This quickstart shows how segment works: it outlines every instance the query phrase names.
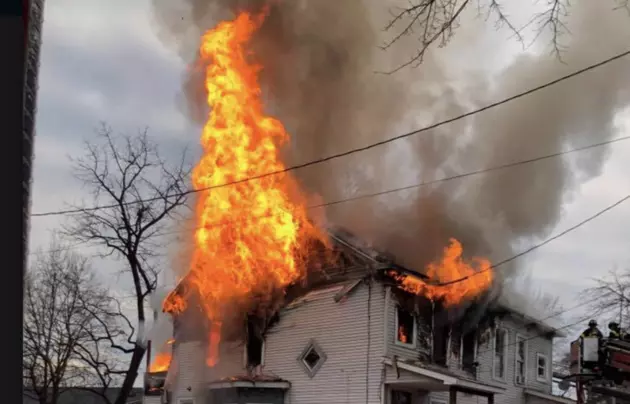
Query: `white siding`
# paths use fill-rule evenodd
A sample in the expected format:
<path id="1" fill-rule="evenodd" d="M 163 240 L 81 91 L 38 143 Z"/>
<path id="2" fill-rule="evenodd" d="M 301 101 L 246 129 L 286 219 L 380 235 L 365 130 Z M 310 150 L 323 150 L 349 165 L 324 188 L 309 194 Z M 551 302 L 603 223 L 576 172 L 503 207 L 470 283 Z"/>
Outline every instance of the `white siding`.
<path id="1" fill-rule="evenodd" d="M 339 289 L 332 289 L 319 293 L 281 312 L 279 322 L 266 334 L 263 373 L 280 377 L 292 383 L 286 400 L 288 404 L 317 404 L 321 403 L 342 404 L 364 403 L 371 404 L 381 403 L 381 387 L 383 382 L 404 382 L 405 380 L 394 380 L 389 368 L 385 374 L 382 357 L 396 355 L 401 359 L 418 360 L 423 354 L 419 343 L 415 349 L 409 349 L 395 344 L 396 301 L 391 296 L 387 299 L 385 289 L 380 283 L 358 285 L 347 298 L 335 303 L 333 297 Z M 541 353 L 552 359 L 552 341 L 538 336 L 539 330 L 527 330 L 519 320 L 509 317 L 499 321 L 499 326 L 507 331 L 505 379 L 501 381 L 493 379 L 493 338 L 477 346 L 477 380 L 507 388 L 506 392 L 495 396 L 496 404 L 525 404 L 524 387 L 551 394 L 551 382 L 543 383 L 536 380 L 536 354 Z M 207 381 L 243 374 L 243 343 L 221 344 L 220 363 L 204 374 L 205 362 L 204 342 L 179 344 L 175 352 L 177 368 L 173 398 L 190 397 L 187 386 L 199 386 Z M 327 356 L 325 363 L 311 379 L 297 359 L 311 340 L 314 340 Z M 527 366 L 526 385 L 515 385 L 516 335 L 527 338 Z M 418 404 L 430 404 L 430 398 L 448 400 L 448 392 L 435 392 L 425 397 L 417 390 L 414 402 Z M 484 397 L 458 393 L 458 404 L 479 404 L 488 402 Z M 460 360 L 451 356 L 448 367 L 459 374 Z"/>
<path id="2" fill-rule="evenodd" d="M 525 403 L 525 397 L 523 391 L 524 387 L 546 393 L 551 394 L 551 382 L 541 383 L 536 380 L 536 352 L 543 353 L 551 360 L 552 356 L 552 339 L 539 337 L 540 331 L 535 329 L 528 330 L 523 323 L 511 318 L 505 318 L 499 321 L 498 327 L 507 330 L 508 334 L 507 359 L 505 380 L 497 380 L 493 378 L 492 368 L 494 351 L 493 337 L 486 343 L 478 346 L 478 353 L 477 360 L 480 364 L 477 373 L 477 379 L 482 382 L 494 383 L 507 388 L 506 393 L 495 396 L 495 403 L 500 404 Z M 518 335 L 526 339 L 526 382 L 524 386 L 515 384 L 516 336 Z"/>
<path id="3" fill-rule="evenodd" d="M 159 396 L 144 396 L 142 402 L 144 404 L 161 404 L 161 397 Z"/>
<path id="4" fill-rule="evenodd" d="M 383 353 L 384 309 L 385 292 L 380 284 L 365 285 L 361 284 L 349 295 L 347 299 L 337 303 L 333 299 L 334 292 L 323 295 L 293 309 L 282 312 L 280 321 L 267 335 L 264 371 L 290 381 L 292 385 L 286 403 L 313 404 L 328 403 L 333 404 L 380 403 L 381 385 L 383 377 L 381 359 Z M 312 379 L 308 376 L 297 359 L 312 338 L 327 355 L 326 361 Z"/>
<path id="5" fill-rule="evenodd" d="M 205 352 L 204 343 L 200 342 L 185 342 L 175 344 L 173 352 L 174 358 L 169 373 L 173 372 L 172 377 L 173 382 L 172 389 L 172 400 L 175 404 L 179 398 L 183 398 L 194 397 L 200 390 L 204 384 L 205 358 Z"/>

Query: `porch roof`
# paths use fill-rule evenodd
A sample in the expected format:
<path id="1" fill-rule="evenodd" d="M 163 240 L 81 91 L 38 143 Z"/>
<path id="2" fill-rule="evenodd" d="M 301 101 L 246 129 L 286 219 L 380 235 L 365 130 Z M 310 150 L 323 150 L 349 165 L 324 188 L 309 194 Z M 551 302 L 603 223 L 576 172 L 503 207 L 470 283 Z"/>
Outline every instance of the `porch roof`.
<path id="1" fill-rule="evenodd" d="M 553 395 L 529 389 L 525 389 L 524 392 L 526 395 L 530 395 L 539 398 L 552 402 L 564 404 L 575 404 L 577 401 L 567 398 Z"/>
<path id="2" fill-rule="evenodd" d="M 398 368 L 422 377 L 415 381 L 405 381 L 404 383 L 410 384 L 421 389 L 432 391 L 448 390 L 453 389 L 474 394 L 488 396 L 505 392 L 506 388 L 499 386 L 491 385 L 445 373 L 416 365 L 386 358 L 382 361 L 387 365 Z"/>
<path id="3" fill-rule="evenodd" d="M 288 381 L 277 377 L 261 376 L 237 376 L 225 378 L 208 383 L 208 388 L 211 390 L 235 388 L 265 388 L 286 390 L 290 389 L 291 385 Z"/>

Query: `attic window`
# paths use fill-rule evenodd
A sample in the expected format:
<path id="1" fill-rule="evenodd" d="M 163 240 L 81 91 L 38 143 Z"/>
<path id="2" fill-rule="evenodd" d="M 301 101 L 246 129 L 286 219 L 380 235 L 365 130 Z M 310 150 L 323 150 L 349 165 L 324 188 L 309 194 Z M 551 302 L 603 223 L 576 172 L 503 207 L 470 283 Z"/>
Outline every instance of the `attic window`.
<path id="1" fill-rule="evenodd" d="M 302 353 L 298 358 L 298 360 L 308 375 L 312 378 L 322 366 L 326 360 L 326 356 L 322 349 L 314 341 L 310 341 L 309 343 Z"/>
<path id="2" fill-rule="evenodd" d="M 396 344 L 406 346 L 411 348 L 415 347 L 416 339 L 416 319 L 414 315 L 397 305 L 395 328 L 396 335 L 395 340 Z"/>

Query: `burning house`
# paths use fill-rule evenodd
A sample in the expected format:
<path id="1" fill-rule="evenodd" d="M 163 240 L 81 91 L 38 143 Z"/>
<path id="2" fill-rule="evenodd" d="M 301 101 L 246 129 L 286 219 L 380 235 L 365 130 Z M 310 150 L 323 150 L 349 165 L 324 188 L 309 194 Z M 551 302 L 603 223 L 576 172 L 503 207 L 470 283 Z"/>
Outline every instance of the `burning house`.
<path id="1" fill-rule="evenodd" d="M 553 338 L 561 333 L 551 327 L 496 302 L 483 304 L 486 309 L 480 312 L 476 305 L 469 305 L 464 313 L 448 304 L 446 299 L 434 300 L 410 292 L 402 279 L 405 275 L 423 281 L 424 275 L 399 266 L 384 255 L 362 246 L 347 233 L 333 232 L 331 236 L 333 247 L 339 258 L 337 266 L 311 272 L 308 281 L 287 287 L 285 304 L 276 312 L 262 319 L 251 313 L 241 319 L 241 332 L 224 337 L 215 353 L 215 361 L 210 367 L 206 357 L 211 348 L 207 341 L 209 327 L 194 304 L 179 312 L 170 309 L 174 319 L 173 357 L 167 375 L 157 372 L 148 376 L 169 381 L 146 399 L 171 403 L 353 403 L 357 402 L 380 403 L 551 403 L 568 401 L 551 395 L 552 384 L 551 365 Z M 169 298 L 175 300 L 186 293 L 185 278 Z M 482 292 L 479 302 L 487 298 Z"/>
<path id="2" fill-rule="evenodd" d="M 264 10 L 259 14 L 239 13 L 234 20 L 224 21 L 203 35 L 196 67 L 202 72 L 209 112 L 201 134 L 202 156 L 191 177 L 196 194 L 192 248 L 185 274 L 161 305 L 173 321 L 172 344 L 158 351 L 145 379 L 145 401 L 182 404 L 229 403 L 451 403 L 545 403 L 559 400 L 551 395 L 552 340 L 558 331 L 496 302 L 491 293 L 496 278 L 488 259 L 464 259 L 463 246 L 453 238 L 441 256 L 420 271 L 405 268 L 390 256 L 367 246 L 346 232 L 313 223 L 305 196 L 281 159 L 280 146 L 290 138 L 281 122 L 265 114 L 258 79 L 259 67 L 249 59 L 248 42 L 267 16 Z"/>

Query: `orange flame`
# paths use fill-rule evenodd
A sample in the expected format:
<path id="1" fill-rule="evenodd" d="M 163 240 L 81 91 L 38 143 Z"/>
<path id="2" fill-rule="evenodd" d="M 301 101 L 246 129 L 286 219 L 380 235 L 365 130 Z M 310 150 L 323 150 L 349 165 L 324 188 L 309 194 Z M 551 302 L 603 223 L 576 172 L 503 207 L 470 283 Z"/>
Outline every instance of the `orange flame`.
<path id="1" fill-rule="evenodd" d="M 197 224 L 194 249 L 187 279 L 201 298 L 201 305 L 210 322 L 208 351 L 206 361 L 209 366 L 214 366 L 218 361 L 222 322 L 227 303 L 238 301 L 254 293 L 264 296 L 297 280 L 304 275 L 304 266 L 300 258 L 301 242 L 313 237 L 325 241 L 322 233 L 308 221 L 305 201 L 296 193 L 297 187 L 292 178 L 286 174 L 268 176 L 248 181 L 243 179 L 285 170 L 279 154 L 279 146 L 290 138 L 280 121 L 264 114 L 258 77 L 261 67 L 248 62 L 247 43 L 264 20 L 265 14 L 254 17 L 247 13 L 241 13 L 232 21 L 223 22 L 203 36 L 200 48 L 200 57 L 206 69 L 207 100 L 211 110 L 201 136 L 203 154 L 193 173 L 192 180 L 195 190 L 214 189 L 199 192 L 195 216 Z M 177 312 L 183 311 L 186 302 L 174 298 L 164 303 Z"/>
<path id="2" fill-rule="evenodd" d="M 408 340 L 407 335 L 403 326 L 401 325 L 398 330 L 398 340 L 403 343 L 407 343 Z"/>
<path id="3" fill-rule="evenodd" d="M 178 314 L 184 311 L 186 307 L 186 303 L 181 295 L 178 294 L 177 291 L 173 291 L 169 293 L 163 302 L 163 310 L 168 313 Z"/>
<path id="4" fill-rule="evenodd" d="M 149 370 L 150 373 L 158 372 L 162 372 L 167 371 L 170 365 L 171 361 L 171 354 L 166 352 L 161 352 L 163 353 L 158 353 L 150 365 Z"/>
<path id="5" fill-rule="evenodd" d="M 400 282 L 403 289 L 414 294 L 423 295 L 432 300 L 442 300 L 445 306 L 452 306 L 473 298 L 484 292 L 490 287 L 494 276 L 490 262 L 484 258 L 473 258 L 470 264 L 465 262 L 462 257 L 463 248 L 460 242 L 455 239 L 450 239 L 450 245 L 444 249 L 444 255 L 441 261 L 432 263 L 427 268 L 426 274 L 431 280 L 441 283 L 454 282 L 443 286 L 427 284 L 419 278 L 414 276 L 394 274 L 395 278 Z"/>

